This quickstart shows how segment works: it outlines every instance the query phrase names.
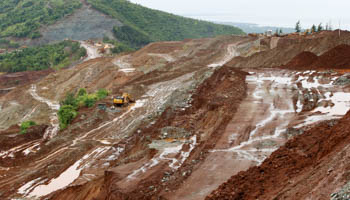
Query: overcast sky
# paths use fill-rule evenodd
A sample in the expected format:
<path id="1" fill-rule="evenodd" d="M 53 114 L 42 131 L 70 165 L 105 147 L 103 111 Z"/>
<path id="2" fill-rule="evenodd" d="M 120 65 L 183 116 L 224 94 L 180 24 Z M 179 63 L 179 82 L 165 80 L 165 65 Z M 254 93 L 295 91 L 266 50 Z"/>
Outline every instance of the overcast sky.
<path id="1" fill-rule="evenodd" d="M 307 28 L 313 24 L 319 24 L 321 21 L 324 24 L 331 21 L 333 28 L 338 28 L 340 20 L 342 29 L 350 29 L 350 0 L 291 0 L 287 1 L 283 0 L 131 0 L 131 2 L 137 3 L 147 7 L 165 11 L 184 16 L 207 20 L 213 21 L 232 22 L 241 22 L 254 23 L 262 25 L 268 25 L 288 27 L 294 27 L 296 23 L 300 18 L 303 28 Z"/>

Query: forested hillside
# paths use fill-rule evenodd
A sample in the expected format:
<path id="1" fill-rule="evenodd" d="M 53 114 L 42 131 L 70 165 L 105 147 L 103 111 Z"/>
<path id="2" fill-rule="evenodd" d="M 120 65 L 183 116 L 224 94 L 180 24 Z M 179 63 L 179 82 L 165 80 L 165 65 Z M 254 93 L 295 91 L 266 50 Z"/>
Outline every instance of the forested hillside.
<path id="1" fill-rule="evenodd" d="M 54 68 L 59 68 L 67 66 L 72 62 L 80 59 L 81 57 L 86 55 L 86 50 L 80 47 L 80 44 L 77 42 L 68 41 L 64 41 L 59 43 L 51 45 L 47 45 L 39 47 L 35 47 L 27 48 L 21 50 L 17 50 L 10 53 L 0 54 L 0 72 L 9 72 L 32 71 L 43 70 L 51 67 Z"/>
<path id="2" fill-rule="evenodd" d="M 82 6 L 79 0 L 1 0 L 0 7 L 0 37 L 6 37 L 10 36 L 17 37 L 26 37 L 35 38 L 40 37 L 40 33 L 38 32 L 38 28 L 43 25 L 51 24 L 60 19 L 66 15 L 73 13 L 75 9 L 76 9 Z"/>
<path id="3" fill-rule="evenodd" d="M 208 22 L 178 16 L 164 12 L 147 8 L 130 2 L 126 0 L 87 0 L 88 3 L 98 10 L 121 21 L 125 25 L 123 26 L 114 28 L 115 37 L 119 40 L 135 47 L 139 47 L 154 41 L 181 40 L 188 38 L 211 37 L 216 35 L 233 34 L 243 34 L 245 33 L 241 30 L 232 26 L 220 25 Z"/>
<path id="4" fill-rule="evenodd" d="M 39 70 L 57 66 L 62 67 L 70 63 L 71 60 L 75 60 L 75 56 L 83 53 L 75 52 L 80 48 L 75 44 L 66 42 L 55 44 L 65 39 L 77 40 L 102 39 L 111 43 L 116 47 L 111 52 L 117 53 L 128 51 L 140 48 L 152 42 L 159 41 L 167 41 L 182 40 L 186 38 L 192 38 L 213 37 L 217 35 L 238 34 L 245 34 L 242 30 L 231 26 L 215 24 L 210 22 L 203 21 L 187 18 L 156 10 L 151 9 L 132 3 L 127 0 L 11 0 L 1 0 L 0 7 L 0 49 L 6 49 L 12 51 L 22 46 L 31 46 L 22 50 L 0 55 L 0 71 L 7 72 L 14 72 L 30 70 Z M 62 50 L 67 46 L 71 47 L 74 51 L 67 52 Z M 43 47 L 42 44 L 50 44 Z"/>

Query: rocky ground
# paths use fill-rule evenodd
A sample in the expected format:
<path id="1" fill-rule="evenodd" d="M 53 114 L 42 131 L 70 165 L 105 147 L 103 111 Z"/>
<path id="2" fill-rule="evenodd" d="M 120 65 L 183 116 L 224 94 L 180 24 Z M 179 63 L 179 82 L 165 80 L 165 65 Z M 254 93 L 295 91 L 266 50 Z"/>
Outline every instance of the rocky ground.
<path id="1" fill-rule="evenodd" d="M 0 124 L 2 128 L 0 135 L 0 198 L 5 199 L 138 199 L 272 199 L 276 198 L 289 199 L 313 199 L 346 198 L 348 179 L 346 173 L 347 165 L 346 156 L 347 149 L 346 130 L 350 103 L 350 89 L 348 85 L 347 62 L 340 62 L 348 57 L 348 46 L 338 44 L 346 44 L 350 33 L 342 32 L 341 38 L 334 38 L 333 31 L 309 36 L 290 36 L 278 38 L 261 38 L 246 36 L 229 36 L 172 42 L 153 43 L 138 51 L 113 57 L 100 57 L 92 52 L 85 62 L 71 68 L 52 73 L 42 79 L 25 84 L 0 97 Z M 66 130 L 59 132 L 56 112 L 60 107 L 59 103 L 68 92 L 75 92 L 85 87 L 90 93 L 104 87 L 114 95 L 128 91 L 137 101 L 126 108 L 102 111 L 97 107 L 80 109 L 78 116 Z M 18 123 L 29 119 L 43 125 L 32 128 L 25 137 L 18 134 Z M 310 67 L 319 61 L 328 64 L 317 69 Z M 101 101 L 111 105 L 109 97 Z"/>

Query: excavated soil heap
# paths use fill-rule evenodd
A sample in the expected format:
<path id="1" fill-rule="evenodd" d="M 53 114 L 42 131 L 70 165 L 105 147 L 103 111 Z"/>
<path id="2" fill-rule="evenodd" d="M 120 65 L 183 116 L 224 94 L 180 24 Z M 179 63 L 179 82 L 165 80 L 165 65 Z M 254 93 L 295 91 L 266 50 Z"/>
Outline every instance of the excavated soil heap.
<path id="1" fill-rule="evenodd" d="M 317 62 L 318 56 L 313 53 L 305 51 L 301 53 L 300 53 L 284 66 L 284 68 L 291 69 L 305 69 L 310 68 L 311 64 L 312 65 L 316 60 Z"/>
<path id="2" fill-rule="evenodd" d="M 345 69 L 350 68 L 350 46 L 348 45 L 340 45 L 336 47 L 325 53 L 318 58 L 316 62 L 313 63 L 312 68 L 328 68 L 341 69 Z"/>
<path id="3" fill-rule="evenodd" d="M 336 46 L 336 47 L 330 50 L 318 57 L 314 53 L 308 52 L 305 51 L 299 54 L 295 57 L 289 62 L 285 65 L 281 67 L 283 68 L 300 70 L 315 69 L 346 69 L 350 68 L 350 46 L 348 45 L 343 44 L 343 45 Z"/>
<path id="4" fill-rule="evenodd" d="M 308 199 L 312 197 L 315 199 L 330 199 L 330 194 L 339 188 L 339 184 L 343 184 L 349 181 L 348 171 L 350 164 L 347 159 L 341 161 L 337 156 L 346 158 L 347 147 L 350 142 L 350 111 L 337 123 L 334 121 L 328 122 L 324 122 L 287 142 L 286 145 L 280 148 L 275 152 L 259 166 L 253 167 L 232 177 L 209 195 L 205 200 L 227 200 L 274 199 Z"/>

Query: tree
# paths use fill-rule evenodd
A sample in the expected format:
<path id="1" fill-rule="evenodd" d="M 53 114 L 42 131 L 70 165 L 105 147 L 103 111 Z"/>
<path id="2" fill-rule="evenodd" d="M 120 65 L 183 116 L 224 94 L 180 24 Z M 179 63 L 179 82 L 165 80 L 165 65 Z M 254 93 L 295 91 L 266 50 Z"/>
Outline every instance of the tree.
<path id="1" fill-rule="evenodd" d="M 65 96 L 67 97 L 61 102 L 61 105 L 70 105 L 74 107 L 77 107 L 77 103 L 73 93 L 69 93 Z"/>
<path id="2" fill-rule="evenodd" d="M 275 34 L 277 37 L 279 35 L 279 31 L 280 30 L 276 29 Z"/>
<path id="3" fill-rule="evenodd" d="M 300 19 L 296 24 L 295 29 L 297 33 L 300 33 L 301 31 Z"/>
<path id="4" fill-rule="evenodd" d="M 322 23 L 321 23 L 318 25 L 317 32 L 321 32 L 323 29 Z"/>
<path id="5" fill-rule="evenodd" d="M 311 28 L 311 33 L 317 32 L 316 31 L 316 26 L 313 24 Z"/>
<path id="6" fill-rule="evenodd" d="M 279 34 L 282 35 L 283 33 L 282 29 L 280 29 Z"/>
<path id="7" fill-rule="evenodd" d="M 78 113 L 73 106 L 69 105 L 65 105 L 61 107 L 58 112 L 58 116 L 59 120 L 60 128 L 62 130 L 66 128 L 78 114 Z"/>

